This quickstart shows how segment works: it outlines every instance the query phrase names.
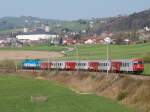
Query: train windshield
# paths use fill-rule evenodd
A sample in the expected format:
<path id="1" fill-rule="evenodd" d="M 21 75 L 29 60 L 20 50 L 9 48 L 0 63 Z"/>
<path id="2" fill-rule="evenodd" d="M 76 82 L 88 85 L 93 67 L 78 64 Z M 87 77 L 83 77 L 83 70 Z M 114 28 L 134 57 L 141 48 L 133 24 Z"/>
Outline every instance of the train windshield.
<path id="1" fill-rule="evenodd" d="M 139 62 L 134 62 L 134 65 L 140 64 L 141 65 L 144 63 L 141 61 L 137 61 Z"/>

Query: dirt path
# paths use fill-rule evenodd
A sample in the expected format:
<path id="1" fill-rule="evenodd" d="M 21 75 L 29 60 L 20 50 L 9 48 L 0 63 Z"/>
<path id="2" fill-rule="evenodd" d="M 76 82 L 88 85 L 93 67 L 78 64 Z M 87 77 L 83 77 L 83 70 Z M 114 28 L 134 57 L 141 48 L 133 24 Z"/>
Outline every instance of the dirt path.
<path id="1" fill-rule="evenodd" d="M 0 60 L 9 59 L 16 59 L 17 60 L 29 58 L 32 59 L 49 59 L 47 58 L 51 59 L 58 58 L 58 57 L 62 57 L 64 55 L 58 52 L 54 52 L 40 51 L 0 51 Z"/>

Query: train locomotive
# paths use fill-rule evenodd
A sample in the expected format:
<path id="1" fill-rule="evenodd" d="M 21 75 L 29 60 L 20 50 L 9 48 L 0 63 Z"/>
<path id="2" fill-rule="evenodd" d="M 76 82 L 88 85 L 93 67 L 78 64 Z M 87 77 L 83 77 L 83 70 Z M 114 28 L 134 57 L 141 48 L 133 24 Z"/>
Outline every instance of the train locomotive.
<path id="1" fill-rule="evenodd" d="M 92 61 L 90 60 L 68 61 L 48 61 L 28 59 L 22 62 L 22 68 L 24 69 L 41 70 L 65 70 L 74 71 L 78 70 L 89 71 L 106 72 L 107 71 L 117 73 L 130 73 L 139 74 L 143 72 L 144 70 L 144 63 L 143 59 L 130 59 L 112 60 L 96 60 Z"/>

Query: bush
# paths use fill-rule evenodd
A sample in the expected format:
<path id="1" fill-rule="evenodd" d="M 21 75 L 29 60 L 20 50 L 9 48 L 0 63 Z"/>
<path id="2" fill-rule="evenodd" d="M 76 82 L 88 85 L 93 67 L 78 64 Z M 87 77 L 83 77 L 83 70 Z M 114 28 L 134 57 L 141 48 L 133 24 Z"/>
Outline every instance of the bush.
<path id="1" fill-rule="evenodd" d="M 150 52 L 148 53 L 146 53 L 143 58 L 144 60 L 144 62 L 150 63 Z"/>
<path id="2" fill-rule="evenodd" d="M 16 69 L 16 65 L 14 61 L 12 60 L 4 60 L 0 62 L 0 68 L 11 69 Z"/>
<path id="3" fill-rule="evenodd" d="M 117 100 L 120 101 L 124 99 L 128 94 L 128 93 L 124 91 L 125 92 L 120 92 L 118 96 L 117 95 Z"/>

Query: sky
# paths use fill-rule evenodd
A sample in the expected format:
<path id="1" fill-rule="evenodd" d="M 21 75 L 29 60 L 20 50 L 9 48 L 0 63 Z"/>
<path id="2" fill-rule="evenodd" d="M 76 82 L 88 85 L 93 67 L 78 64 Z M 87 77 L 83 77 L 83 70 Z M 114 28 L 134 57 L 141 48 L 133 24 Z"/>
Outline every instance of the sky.
<path id="1" fill-rule="evenodd" d="M 53 19 L 66 20 L 86 19 L 95 18 L 107 17 L 120 15 L 127 15 L 132 13 L 141 11 L 150 8 L 150 0 L 0 0 L 0 17 L 17 16 L 31 16 L 45 18 Z"/>

